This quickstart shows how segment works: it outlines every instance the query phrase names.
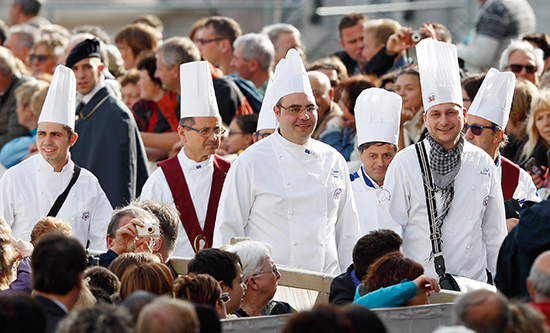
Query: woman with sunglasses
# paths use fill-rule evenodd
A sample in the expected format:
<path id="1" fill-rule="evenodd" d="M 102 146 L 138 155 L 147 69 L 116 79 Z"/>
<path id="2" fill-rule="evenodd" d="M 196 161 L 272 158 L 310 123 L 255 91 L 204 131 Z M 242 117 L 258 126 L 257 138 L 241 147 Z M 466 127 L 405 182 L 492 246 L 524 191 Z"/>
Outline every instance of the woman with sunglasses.
<path id="1" fill-rule="evenodd" d="M 32 76 L 36 76 L 43 73 L 52 75 L 58 62 L 58 58 L 63 55 L 65 46 L 61 42 L 45 37 L 34 44 L 29 56 L 29 63 Z"/>

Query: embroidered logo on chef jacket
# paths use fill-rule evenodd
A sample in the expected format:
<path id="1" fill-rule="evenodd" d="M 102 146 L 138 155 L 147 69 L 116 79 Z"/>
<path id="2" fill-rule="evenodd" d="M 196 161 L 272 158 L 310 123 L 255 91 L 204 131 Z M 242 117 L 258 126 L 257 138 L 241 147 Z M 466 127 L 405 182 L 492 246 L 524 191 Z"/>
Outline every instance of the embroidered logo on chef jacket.
<path id="1" fill-rule="evenodd" d="M 489 176 L 489 177 L 491 176 L 490 169 L 488 168 L 483 168 L 480 172 L 479 174 Z"/>
<path id="2" fill-rule="evenodd" d="M 380 203 L 386 202 L 391 200 L 391 194 L 387 189 L 381 188 L 380 191 L 378 201 Z"/>
<path id="3" fill-rule="evenodd" d="M 486 206 L 487 206 L 489 198 L 488 194 L 483 200 L 483 205 Z"/>
<path id="4" fill-rule="evenodd" d="M 331 169 L 331 171 L 330 172 L 332 177 L 336 179 L 339 179 L 340 177 L 340 171 L 338 170 Z"/>
<path id="5" fill-rule="evenodd" d="M 335 200 L 339 200 L 342 192 L 343 191 L 342 188 L 338 188 L 334 191 L 333 196 L 333 197 Z"/>
<path id="6" fill-rule="evenodd" d="M 82 218 L 84 221 L 88 221 L 90 217 L 90 213 L 91 212 L 87 211 L 82 214 Z"/>
<path id="7" fill-rule="evenodd" d="M 433 93 L 432 93 L 428 95 L 428 101 L 430 102 L 434 102 L 436 99 L 436 95 Z"/>

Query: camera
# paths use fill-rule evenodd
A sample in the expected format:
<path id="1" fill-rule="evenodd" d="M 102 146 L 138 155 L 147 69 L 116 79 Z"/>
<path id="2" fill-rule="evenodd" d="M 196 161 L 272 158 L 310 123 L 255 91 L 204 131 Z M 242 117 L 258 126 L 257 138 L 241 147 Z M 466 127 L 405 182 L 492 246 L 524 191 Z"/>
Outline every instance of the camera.
<path id="1" fill-rule="evenodd" d="M 160 235 L 160 231 L 159 224 L 157 223 L 145 223 L 143 227 L 136 226 L 138 237 L 159 237 Z"/>
<path id="2" fill-rule="evenodd" d="M 427 37 L 425 33 L 420 32 L 419 30 L 408 32 L 405 39 L 405 42 L 408 44 L 413 43 L 417 43 L 423 39 Z"/>

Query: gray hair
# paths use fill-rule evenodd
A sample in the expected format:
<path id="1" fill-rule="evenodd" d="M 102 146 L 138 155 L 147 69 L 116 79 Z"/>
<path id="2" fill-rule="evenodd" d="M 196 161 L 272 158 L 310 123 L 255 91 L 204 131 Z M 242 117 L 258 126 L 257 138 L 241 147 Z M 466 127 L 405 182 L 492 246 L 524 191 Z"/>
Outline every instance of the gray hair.
<path id="1" fill-rule="evenodd" d="M 257 59 L 261 71 L 270 72 L 273 66 L 275 54 L 275 50 L 273 44 L 265 34 L 248 33 L 236 39 L 233 45 L 235 50 L 239 45 L 243 45 L 241 53 L 241 57 L 245 60 L 248 61 L 252 59 Z"/>
<path id="2" fill-rule="evenodd" d="M 508 65 L 509 58 L 512 53 L 516 51 L 521 51 L 525 53 L 534 55 L 537 69 L 537 75 L 542 75 L 544 68 L 543 52 L 541 49 L 533 47 L 533 45 L 526 41 L 513 40 L 508 46 L 502 53 L 500 58 L 499 67 L 501 71 L 505 70 Z"/>
<path id="3" fill-rule="evenodd" d="M 116 231 L 118 230 L 120 221 L 123 217 L 128 216 L 132 218 L 138 218 L 143 219 L 145 223 L 153 223 L 158 222 L 157 218 L 153 214 L 137 205 L 136 203 L 131 203 L 126 206 L 117 209 L 113 211 L 112 216 L 107 229 L 107 233 L 113 240 L 116 236 Z"/>
<path id="4" fill-rule="evenodd" d="M 175 332 L 188 333 L 195 332 L 200 324 L 197 314 L 193 305 L 189 302 L 178 299 L 174 299 L 164 296 L 156 299 L 145 306 L 140 313 L 137 322 L 137 332 L 150 332 L 159 331 L 161 327 L 167 328 L 162 332 Z"/>
<path id="5" fill-rule="evenodd" d="M 261 262 L 266 259 L 271 257 L 274 248 L 269 244 L 265 242 L 253 241 L 243 241 L 232 246 L 227 250 L 237 254 L 241 261 L 243 272 L 243 281 L 246 281 L 251 276 L 258 273 L 261 269 Z"/>
<path id="6" fill-rule="evenodd" d="M 38 15 L 42 6 L 43 2 L 43 0 L 14 0 L 14 5 L 18 5 L 17 4 L 21 5 L 21 9 L 24 14 L 27 15 Z"/>
<path id="7" fill-rule="evenodd" d="M 6 78 L 10 78 L 15 74 L 17 70 L 15 58 L 10 50 L 4 47 L 0 46 L 0 75 Z"/>
<path id="8" fill-rule="evenodd" d="M 162 51 L 162 56 L 161 60 L 166 67 L 171 68 L 174 64 L 178 66 L 181 64 L 194 61 L 200 61 L 201 59 L 200 52 L 196 45 L 187 37 L 172 37 L 161 44 L 157 50 L 157 57 Z"/>
<path id="9" fill-rule="evenodd" d="M 177 237 L 178 237 L 178 230 L 179 218 L 177 213 L 169 206 L 165 204 L 151 201 L 146 201 L 144 202 L 136 203 L 136 205 L 144 209 L 154 215 L 158 219 L 159 223 L 160 232 L 163 242 L 163 248 L 168 255 L 168 256 L 172 255 L 175 249 Z"/>
<path id="10" fill-rule="evenodd" d="M 20 48 L 27 47 L 30 49 L 32 48 L 35 42 L 39 37 L 38 30 L 34 27 L 30 25 L 26 24 L 22 24 L 18 25 L 14 25 L 9 29 L 8 36 L 14 35 L 14 34 L 18 36 L 18 44 Z"/>
<path id="11" fill-rule="evenodd" d="M 529 277 L 533 288 L 536 294 L 542 295 L 546 297 L 550 297 L 550 275 L 537 269 L 537 268 L 533 263 L 530 270 Z"/>
<path id="12" fill-rule="evenodd" d="M 279 35 L 282 33 L 292 33 L 297 40 L 300 40 L 301 36 L 300 32 L 297 28 L 292 25 L 283 23 L 277 23 L 272 25 L 266 26 L 262 29 L 261 33 L 267 35 L 270 39 L 273 45 L 277 45 Z"/>
<path id="13" fill-rule="evenodd" d="M 61 333 L 82 332 L 98 332 L 113 333 L 117 332 L 126 333 L 135 333 L 133 319 L 126 307 L 107 304 L 103 304 L 81 309 L 77 311 L 73 311 L 60 322 L 57 332 Z"/>
<path id="14" fill-rule="evenodd" d="M 494 333 L 505 332 L 509 322 L 511 322 L 511 314 L 508 308 L 509 302 L 503 294 L 497 292 L 481 289 L 479 290 L 471 291 L 459 297 L 454 306 L 454 323 L 460 325 L 470 328 L 479 333 Z M 497 318 L 483 318 L 483 324 L 471 317 L 473 311 L 472 307 L 478 307 L 492 299 L 497 301 L 500 308 Z"/>

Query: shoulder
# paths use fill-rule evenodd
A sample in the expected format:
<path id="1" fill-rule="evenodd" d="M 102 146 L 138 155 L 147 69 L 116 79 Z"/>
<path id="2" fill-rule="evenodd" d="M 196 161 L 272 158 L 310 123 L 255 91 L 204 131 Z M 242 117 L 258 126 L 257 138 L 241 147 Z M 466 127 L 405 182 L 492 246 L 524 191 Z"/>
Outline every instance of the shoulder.
<path id="1" fill-rule="evenodd" d="M 482 149 L 466 141 L 465 140 L 462 156 L 463 154 L 463 163 L 469 161 L 479 164 L 484 164 L 491 165 L 496 167 L 495 163 L 489 154 L 488 154 Z"/>

